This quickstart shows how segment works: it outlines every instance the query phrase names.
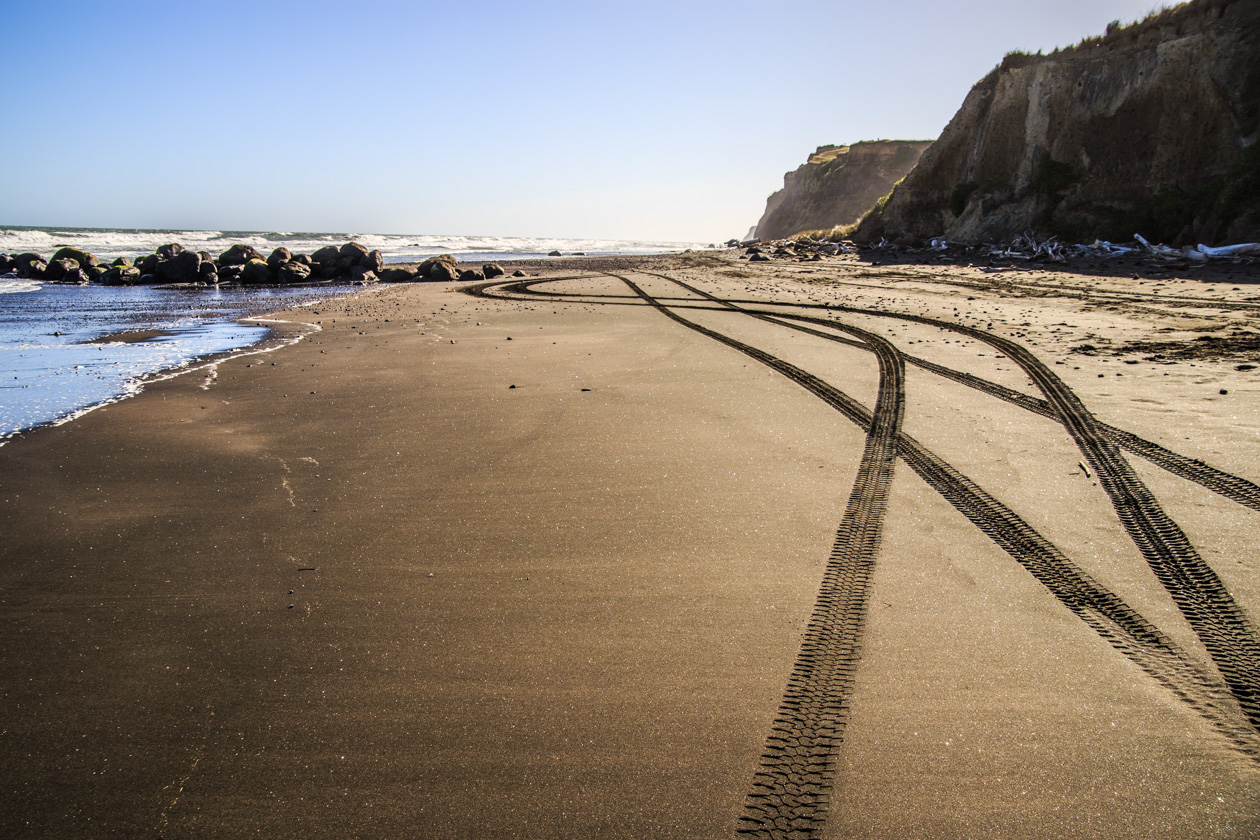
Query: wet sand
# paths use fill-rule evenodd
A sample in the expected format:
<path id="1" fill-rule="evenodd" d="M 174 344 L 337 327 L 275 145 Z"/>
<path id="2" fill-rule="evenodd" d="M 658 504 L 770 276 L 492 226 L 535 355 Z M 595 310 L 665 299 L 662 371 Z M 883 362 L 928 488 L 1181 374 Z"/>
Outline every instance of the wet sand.
<path id="1" fill-rule="evenodd" d="M 1250 276 L 1137 278 L 1031 267 L 873 266 L 852 258 L 760 264 L 696 255 L 638 260 L 572 260 L 527 270 L 548 283 L 468 295 L 459 285 L 403 284 L 272 316 L 309 332 L 303 341 L 150 384 L 141 395 L 0 446 L 1 835 L 8 837 L 347 837 L 694 838 L 782 835 L 805 820 L 823 838 L 1248 838 L 1260 833 L 1260 737 L 1239 700 L 1260 664 L 1247 660 L 1260 607 L 1259 510 L 1245 503 L 1260 477 L 1260 370 L 1241 370 L 1260 309 Z M 937 321 L 1012 340 L 1043 363 L 1097 420 L 1242 479 L 1230 497 L 1219 473 L 1191 481 L 1126 451 L 1126 464 L 1192 546 L 1167 562 L 1206 566 L 1216 579 L 1191 583 L 1236 608 L 1222 630 L 1169 588 L 1121 521 L 1106 485 L 1063 423 L 916 363 L 908 355 L 1036 399 L 1045 397 L 1007 351 Z M 745 309 L 839 320 L 869 336 L 843 343 L 730 309 L 705 294 Z M 756 786 L 794 761 L 782 733 L 813 740 L 796 792 Z M 843 409 L 845 397 L 886 419 L 891 431 L 882 451 Z M 819 597 L 852 619 L 820 648 Z M 998 524 L 997 507 L 959 500 L 965 478 L 1024 525 Z M 1155 339 L 1196 348 L 1194 358 L 1123 350 Z M 1003 547 L 1018 526 L 1056 549 Z M 963 478 L 923 478 L 932 457 Z M 872 348 L 884 340 L 895 349 L 882 369 Z M 822 725 L 797 713 L 815 702 Z M 833 567 L 861 572 L 829 583 Z"/>

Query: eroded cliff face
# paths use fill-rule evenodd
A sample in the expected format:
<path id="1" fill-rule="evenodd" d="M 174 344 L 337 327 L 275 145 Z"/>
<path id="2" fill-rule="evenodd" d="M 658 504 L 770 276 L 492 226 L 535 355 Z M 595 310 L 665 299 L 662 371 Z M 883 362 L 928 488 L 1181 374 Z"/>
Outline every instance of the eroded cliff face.
<path id="1" fill-rule="evenodd" d="M 1260 183 L 1256 183 L 1260 108 L 1260 0 L 1195 0 L 1136 25 L 1046 56 L 1012 55 L 974 87 L 942 135 L 882 206 L 865 220 L 854 237 L 861 241 L 942 235 L 967 242 L 1006 240 L 1030 230 L 1080 241 L 1098 237 L 1128 240 L 1136 233 L 1172 243 L 1240 241 L 1260 236 Z"/>
<path id="2" fill-rule="evenodd" d="M 818 149 L 803 166 L 785 175 L 783 189 L 771 195 L 764 214 L 754 231 L 758 239 L 779 239 L 807 230 L 821 230 L 854 223 L 913 168 L 932 141 L 869 141 L 846 146 L 825 146 Z"/>

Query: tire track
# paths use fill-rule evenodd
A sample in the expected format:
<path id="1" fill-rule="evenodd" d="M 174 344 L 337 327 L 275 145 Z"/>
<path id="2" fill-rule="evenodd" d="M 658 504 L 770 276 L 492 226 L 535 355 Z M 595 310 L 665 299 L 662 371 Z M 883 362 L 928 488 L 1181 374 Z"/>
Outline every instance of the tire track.
<path id="1" fill-rule="evenodd" d="M 1247 479 L 1214 467 L 1200 460 L 1174 452 L 1156 443 L 1114 426 L 1098 421 L 1096 425 L 1104 437 L 1123 449 L 1145 459 L 1178 477 L 1192 482 L 1244 506 L 1260 511 L 1260 486 Z M 977 376 L 940 365 L 916 356 L 903 355 L 905 362 L 972 388 L 1048 418 L 1058 420 L 1058 416 L 1047 400 L 1025 394 Z M 567 297 L 563 294 L 536 290 L 532 286 L 551 281 L 534 279 L 510 284 L 496 283 L 485 284 L 469 290 L 480 297 L 495 297 L 484 293 L 486 286 L 496 286 L 506 291 L 529 296 Z M 805 315 L 740 308 L 741 311 L 835 328 L 837 322 Z M 820 336 L 856 347 L 864 347 L 863 342 L 830 334 L 812 333 Z M 763 304 L 767 301 L 721 301 L 723 308 L 730 308 L 735 304 Z M 824 304 L 783 304 L 828 310 L 838 308 Z M 709 308 L 683 302 L 670 304 L 677 308 Z M 584 297 L 614 297 L 601 295 L 588 295 Z M 900 317 L 893 313 L 882 313 L 891 317 Z M 651 275 L 673 280 L 665 275 Z M 698 294 L 705 295 L 697 289 L 691 289 Z"/>
<path id="2" fill-rule="evenodd" d="M 818 597 L 746 802 L 740 833 L 757 838 L 816 837 L 825 822 L 835 770 L 834 757 L 839 748 L 847 722 L 875 560 L 879 549 L 904 412 L 904 366 L 899 352 L 887 340 L 854 328 L 879 361 L 880 382 L 875 409 L 870 415 L 862 459 L 824 573 Z M 770 366 L 831 404 L 846 400 L 843 394 L 821 380 L 784 361 L 675 314 L 626 277 L 620 278 L 632 291 L 670 319 Z"/>
<path id="3" fill-rule="evenodd" d="M 1022 368 L 1040 390 L 1059 421 L 1063 424 L 1098 477 L 1123 527 L 1210 655 L 1253 729 L 1260 730 L 1260 634 L 1214 570 L 1201 558 L 1178 525 L 1165 512 L 1122 455 L 1118 446 L 1106 438 L 1100 424 L 1065 383 L 1029 351 L 1015 342 L 975 328 L 923 316 L 831 304 L 822 306 L 805 304 L 810 308 L 897 319 L 936 327 L 972 337 L 1001 351 Z"/>
<path id="4" fill-rule="evenodd" d="M 1055 598 L 1128 659 L 1207 720 L 1236 750 L 1260 762 L 1260 737 L 1242 716 L 1227 687 L 1133 608 L 1086 573 L 1021 518 L 915 440 L 901 432 L 898 451 L 915 472 L 1045 586 Z M 847 656 L 836 657 L 836 686 L 846 693 L 834 701 L 841 725 L 837 730 L 816 729 L 803 739 L 800 721 L 815 713 L 819 688 L 817 664 L 836 652 L 812 645 L 808 634 L 747 799 L 738 834 L 757 838 L 818 837 L 824 823 L 835 771 L 832 759 L 840 745 L 847 717 L 847 695 L 852 686 L 865 607 L 864 597 L 853 622 Z M 877 416 L 841 392 L 835 391 L 823 399 L 869 430 Z M 740 343 L 681 318 L 622 277 L 639 296 L 677 322 L 733 347 Z M 742 309 L 674 279 L 681 287 L 733 310 L 792 328 L 770 315 Z M 854 604 L 829 600 L 826 580 L 810 627 L 823 609 L 834 606 L 853 609 Z M 841 592 L 869 587 L 869 570 L 861 582 L 839 580 Z M 806 331 L 847 343 L 856 343 L 835 335 Z M 850 326 L 825 321 L 826 326 L 850 331 Z M 770 355 L 748 347 L 759 361 Z M 835 546 L 841 547 L 844 526 Z"/>
<path id="5" fill-rule="evenodd" d="M 1225 680 L 1224 687 L 1214 676 L 1195 665 L 1170 639 L 1115 595 L 1097 583 L 1019 517 L 913 439 L 903 433 L 900 451 L 911 467 L 1051 590 L 1059 600 L 1149 673 L 1210 718 L 1222 717 L 1215 712 L 1225 711 L 1218 728 L 1248 752 L 1260 757 L 1257 722 L 1245 692 L 1241 697 L 1228 666 L 1238 667 L 1237 660 L 1227 660 L 1225 666 L 1213 654 L 1213 659 Z M 664 277 L 693 293 L 723 306 L 774 323 L 795 327 L 770 314 L 745 309 L 673 278 Z M 1250 726 L 1242 724 L 1220 702 L 1223 687 L 1229 689 Z M 993 336 L 1013 359 L 1015 350 L 1035 361 L 1050 377 L 1058 378 L 1018 344 Z M 850 331 L 849 325 L 796 315 L 797 319 Z M 1167 668 L 1170 657 L 1183 663 L 1178 679 Z M 853 343 L 841 337 L 806 328 L 807 333 L 847 343 Z M 1112 450 L 1124 464 L 1135 483 L 1142 484 L 1113 446 Z M 1222 635 L 1235 628 L 1208 625 Z M 1228 647 L 1229 655 L 1238 656 L 1237 648 Z M 1175 535 L 1185 536 L 1174 523 Z M 996 522 L 1003 522 L 1005 527 L 995 528 Z M 983 333 L 966 327 L 968 333 Z"/>
<path id="6" fill-rule="evenodd" d="M 1039 581 L 1072 612 L 1133 663 L 1193 708 L 1237 750 L 1260 762 L 1260 735 L 1229 687 L 1116 595 L 1100 584 L 1006 506 L 903 431 L 898 442 L 898 454 L 923 479 Z M 868 408 L 828 385 L 821 389 L 809 388 L 860 427 L 869 428 L 874 417 Z M 838 342 L 862 346 L 861 342 L 776 320 L 781 317 L 809 321 L 832 329 L 846 327 L 834 321 L 760 311 L 758 316 Z M 666 278 L 728 309 L 754 314 L 736 304 L 764 305 L 766 301 L 722 300 L 672 278 Z M 955 326 L 915 316 L 845 308 L 856 314 L 902 318 L 945 327 Z M 501 285 L 504 291 L 543 295 L 529 287 L 544 281 Z M 773 356 L 751 348 L 753 357 L 778 370 Z M 728 344 L 733 340 L 695 324 L 691 327 Z M 659 303 L 652 304 L 676 321 L 686 321 Z M 807 308 L 841 309 L 837 306 L 805 304 Z M 676 307 L 713 309 L 683 302 Z"/>

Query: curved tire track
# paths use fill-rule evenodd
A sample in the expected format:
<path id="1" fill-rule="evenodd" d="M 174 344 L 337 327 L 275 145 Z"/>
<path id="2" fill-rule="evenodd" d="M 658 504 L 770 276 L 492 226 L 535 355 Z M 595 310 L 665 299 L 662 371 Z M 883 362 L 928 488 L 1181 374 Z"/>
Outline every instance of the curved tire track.
<path id="1" fill-rule="evenodd" d="M 853 328 L 879 361 L 880 383 L 874 412 L 870 416 L 862 459 L 824 573 L 817 600 L 747 800 L 740 833 L 757 838 L 814 837 L 825 822 L 834 771 L 834 757 L 843 739 L 867 609 L 871 578 L 881 538 L 904 412 L 904 364 L 898 351 L 887 340 Z M 846 399 L 840 391 L 789 363 L 688 320 L 669 310 L 628 278 L 620 278 L 633 292 L 672 320 L 764 363 L 833 405 Z"/>

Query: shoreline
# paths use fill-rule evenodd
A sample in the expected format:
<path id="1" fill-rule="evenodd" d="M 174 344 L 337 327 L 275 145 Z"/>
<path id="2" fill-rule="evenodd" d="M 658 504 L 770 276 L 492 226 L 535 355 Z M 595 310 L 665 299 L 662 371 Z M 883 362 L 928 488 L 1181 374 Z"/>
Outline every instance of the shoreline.
<path id="1" fill-rule="evenodd" d="M 160 833 L 170 836 L 472 836 L 660 838 L 735 836 L 774 733 L 865 456 L 866 427 L 838 407 L 877 409 L 880 393 L 902 393 L 905 435 L 998 501 L 1179 650 L 1168 672 L 1115 645 L 916 471 L 913 450 L 890 465 L 882 539 L 873 557 L 840 742 L 833 750 L 825 836 L 1247 838 L 1260 823 L 1260 757 L 1227 694 L 1197 708 L 1185 673 L 1217 674 L 1215 661 L 1118 521 L 1096 471 L 1060 424 L 1030 409 L 1041 396 L 1013 357 L 976 336 L 1012 341 L 1035 356 L 1103 423 L 1255 485 L 1260 482 L 1260 371 L 1238 369 L 1255 351 L 1234 336 L 1260 334 L 1250 267 L 1209 293 L 1197 280 L 1094 276 L 1044 264 L 990 274 L 991 266 L 873 265 L 855 258 L 749 264 L 728 252 L 538 265 L 474 298 L 463 283 L 387 284 L 262 317 L 307 319 L 320 329 L 254 360 L 233 355 L 212 362 L 214 378 L 177 374 L 73 423 L 38 429 L 0 451 L 0 634 L 8 746 L 0 765 L 0 833 L 15 837 Z M 1260 572 L 1250 548 L 1260 512 L 1130 452 L 1132 467 L 1247 616 L 1260 615 Z M 897 348 L 905 373 L 879 363 L 855 336 L 796 318 L 835 319 Z M 779 322 L 747 317 L 738 308 L 772 311 Z"/>

